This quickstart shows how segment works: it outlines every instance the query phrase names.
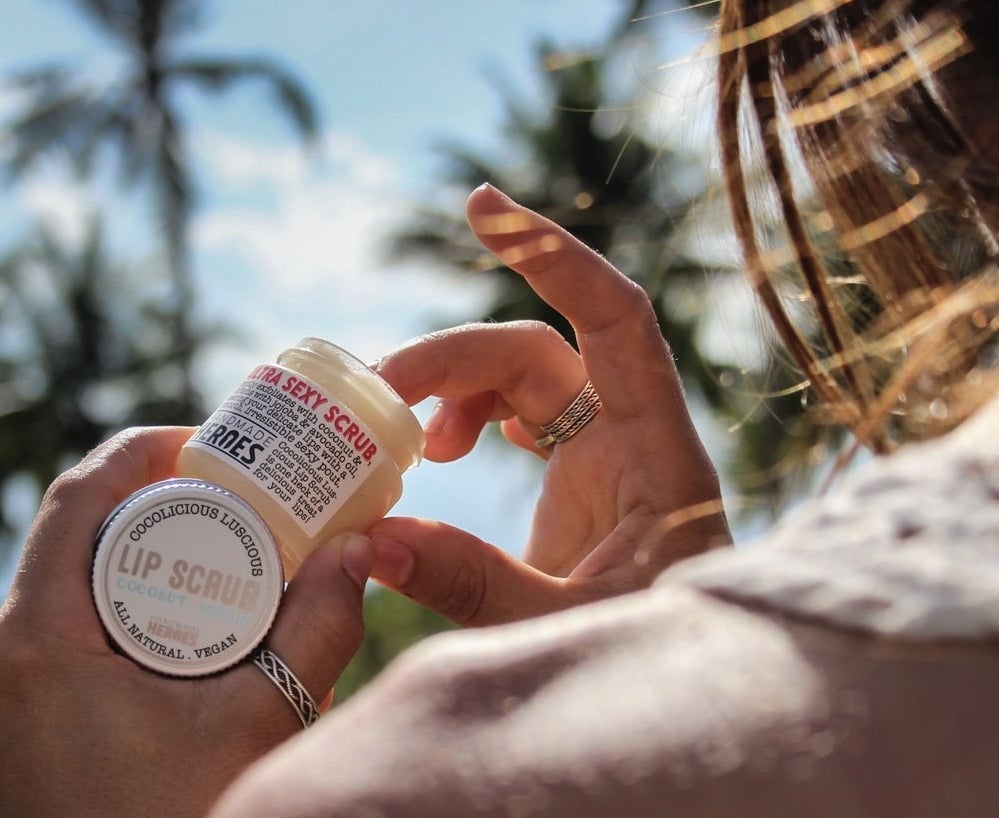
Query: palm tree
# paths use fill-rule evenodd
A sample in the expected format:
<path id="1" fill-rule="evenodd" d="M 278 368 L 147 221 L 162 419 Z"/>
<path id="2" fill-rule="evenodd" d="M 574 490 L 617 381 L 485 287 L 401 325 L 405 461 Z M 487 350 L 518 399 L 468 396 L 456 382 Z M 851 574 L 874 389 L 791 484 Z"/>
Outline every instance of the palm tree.
<path id="1" fill-rule="evenodd" d="M 511 94 L 505 93 L 505 143 L 510 153 L 498 162 L 453 144 L 442 149 L 447 163 L 446 182 L 466 190 L 487 181 L 498 186 L 523 204 L 558 222 L 589 246 L 602 253 L 648 291 L 689 387 L 710 404 L 719 401 L 717 374 L 697 349 L 699 310 L 689 305 L 704 293 L 715 272 L 685 253 L 679 241 L 680 227 L 701 195 L 680 190 L 669 181 L 682 160 L 670 147 L 648 144 L 622 121 L 617 128 L 608 126 L 606 82 L 614 54 L 610 51 L 571 56 L 547 42 L 538 47 L 537 63 L 545 68 L 541 74 L 546 100 L 541 111 Z M 561 316 L 535 297 L 523 278 L 487 256 L 469 234 L 461 213 L 432 206 L 417 208 L 410 221 L 394 237 L 391 248 L 393 259 L 425 255 L 458 272 L 484 271 L 497 279 L 496 295 L 481 317 L 489 321 L 530 318 L 547 321 L 573 343 L 572 330 Z M 518 165 L 509 157 L 522 157 Z"/>
<path id="2" fill-rule="evenodd" d="M 25 100 L 4 131 L 10 170 L 16 178 L 30 171 L 42 157 L 68 156 L 81 174 L 90 173 L 95 157 L 106 148 L 116 152 L 126 184 L 147 183 L 153 198 L 173 286 L 174 346 L 186 380 L 186 395 L 177 420 L 194 420 L 203 412 L 190 381 L 190 362 L 195 349 L 190 315 L 194 297 L 189 258 L 188 229 L 196 199 L 182 115 L 178 108 L 179 93 L 188 88 L 214 94 L 248 81 L 260 82 L 269 90 L 301 136 L 310 141 L 317 133 L 317 113 L 304 87 L 275 61 L 263 57 L 219 58 L 186 54 L 182 47 L 184 37 L 196 29 L 202 4 L 195 0 L 74 0 L 75 4 L 124 57 L 120 75 L 101 83 L 88 78 L 73 67 L 46 64 L 12 78 Z"/>
<path id="3" fill-rule="evenodd" d="M 0 353 L 0 464 L 0 497 L 16 479 L 28 478 L 39 493 L 58 473 L 107 436 L 108 431 L 141 422 L 168 422 L 182 412 L 177 384 L 182 363 L 174 345 L 172 309 L 163 306 L 141 269 L 129 271 L 109 261 L 100 222 L 94 217 L 80 247 L 69 250 L 45 226 L 0 261 L 0 322 L 9 341 Z M 0 503 L 0 533 L 5 530 Z"/>
<path id="4" fill-rule="evenodd" d="M 607 91 L 619 50 L 639 28 L 631 22 L 656 11 L 648 0 L 625 0 L 625 13 L 603 50 L 578 55 L 545 43 L 537 49 L 545 100 L 540 109 L 505 91 L 504 156 L 494 159 L 462 146 L 446 145 L 442 150 L 447 166 L 446 181 L 462 191 L 488 181 L 568 229 L 645 288 L 653 302 L 664 336 L 668 338 L 689 395 L 702 403 L 729 432 L 730 449 L 722 468 L 739 497 L 731 506 L 747 520 L 773 517 L 812 480 L 816 466 L 833 455 L 843 436 L 818 423 L 805 404 L 801 380 L 775 345 L 770 345 L 759 362 L 746 370 L 729 360 L 714 360 L 701 345 L 714 287 L 726 278 L 742 280 L 741 270 L 704 262 L 682 242 L 685 226 L 709 211 L 717 196 L 708 175 L 706 156 L 681 155 L 668 145 L 650 143 L 615 110 Z M 572 343 L 572 331 L 562 317 L 534 296 L 524 279 L 485 254 L 470 235 L 461 212 L 432 204 L 418 208 L 392 241 L 392 257 L 426 256 L 461 274 L 485 271 L 496 279 L 495 295 L 480 317 L 487 320 L 538 319 L 553 325 Z M 669 33 L 670 20 L 689 19 L 688 15 L 661 20 L 660 32 Z M 704 221 L 701 228 L 722 233 L 728 227 Z M 685 179 L 682 190 L 669 182 L 678 177 Z M 617 129 L 607 125 L 615 115 L 622 121 Z M 715 7 L 691 3 L 710 15 Z"/>

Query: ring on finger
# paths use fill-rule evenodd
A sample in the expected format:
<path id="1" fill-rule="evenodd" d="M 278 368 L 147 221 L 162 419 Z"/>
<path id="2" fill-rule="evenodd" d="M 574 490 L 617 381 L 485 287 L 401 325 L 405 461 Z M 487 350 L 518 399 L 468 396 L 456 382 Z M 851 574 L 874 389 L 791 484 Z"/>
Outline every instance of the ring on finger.
<path id="1" fill-rule="evenodd" d="M 534 441 L 539 448 L 546 448 L 557 443 L 563 443 L 575 435 L 593 419 L 599 412 L 602 406 L 601 400 L 592 383 L 588 380 L 580 392 L 569 405 L 555 420 L 541 426 L 545 436 Z"/>
<path id="2" fill-rule="evenodd" d="M 251 659 L 276 686 L 292 706 L 306 728 L 319 721 L 320 711 L 313 698 L 286 664 L 271 650 L 258 646 L 251 654 Z"/>

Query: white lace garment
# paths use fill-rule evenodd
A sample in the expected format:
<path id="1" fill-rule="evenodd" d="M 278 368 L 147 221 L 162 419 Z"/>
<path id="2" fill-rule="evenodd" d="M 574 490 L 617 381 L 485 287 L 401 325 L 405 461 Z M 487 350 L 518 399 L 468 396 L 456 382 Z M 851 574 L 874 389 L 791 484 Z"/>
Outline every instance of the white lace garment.
<path id="1" fill-rule="evenodd" d="M 908 446 L 890 457 L 877 459 L 846 479 L 837 490 L 798 509 L 757 542 L 691 559 L 664 572 L 660 583 L 680 581 L 733 600 L 751 602 L 796 615 L 901 638 L 984 638 L 999 635 L 999 403 L 995 400 L 957 430 L 940 440 Z"/>

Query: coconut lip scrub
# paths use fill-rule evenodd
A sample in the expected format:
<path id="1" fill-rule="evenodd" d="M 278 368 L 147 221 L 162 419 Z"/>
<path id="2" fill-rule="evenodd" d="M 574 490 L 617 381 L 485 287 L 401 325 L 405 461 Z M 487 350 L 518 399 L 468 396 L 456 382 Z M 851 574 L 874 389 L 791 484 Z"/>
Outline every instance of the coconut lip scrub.
<path id="1" fill-rule="evenodd" d="M 304 558 L 317 546 L 342 530 L 364 531 L 384 516 L 402 495 L 402 474 L 421 460 L 425 439 L 420 422 L 399 395 L 375 372 L 346 351 L 326 341 L 310 337 L 283 351 L 273 364 L 258 365 L 187 442 L 178 456 L 178 474 L 218 484 L 242 498 L 263 517 L 279 544 L 286 578 L 291 578 Z"/>
<path id="2" fill-rule="evenodd" d="M 275 616 L 284 588 L 281 562 L 276 544 L 264 521 L 245 502 L 223 488 L 197 480 L 171 479 L 147 486 L 128 497 L 108 516 L 97 537 L 92 579 L 95 606 L 105 629 L 122 652 L 146 668 L 168 675 L 190 677 L 215 673 L 240 661 L 266 636 Z"/>

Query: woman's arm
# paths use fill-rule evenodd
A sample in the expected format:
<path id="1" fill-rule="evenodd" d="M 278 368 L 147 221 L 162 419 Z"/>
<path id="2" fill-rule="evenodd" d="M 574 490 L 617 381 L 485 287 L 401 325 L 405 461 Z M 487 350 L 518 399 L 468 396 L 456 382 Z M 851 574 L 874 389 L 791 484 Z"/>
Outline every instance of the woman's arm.
<path id="1" fill-rule="evenodd" d="M 999 782 L 994 773 L 999 734 L 999 713 L 991 704 L 999 677 L 999 652 L 987 644 L 905 644 L 783 619 L 735 605 L 678 584 L 668 585 L 512 626 L 437 637 L 393 666 L 383 678 L 310 731 L 259 763 L 227 794 L 212 818 L 339 816 L 543 816 L 549 818 L 659 818 L 663 816 L 800 818 L 987 816 L 999 810 Z"/>

